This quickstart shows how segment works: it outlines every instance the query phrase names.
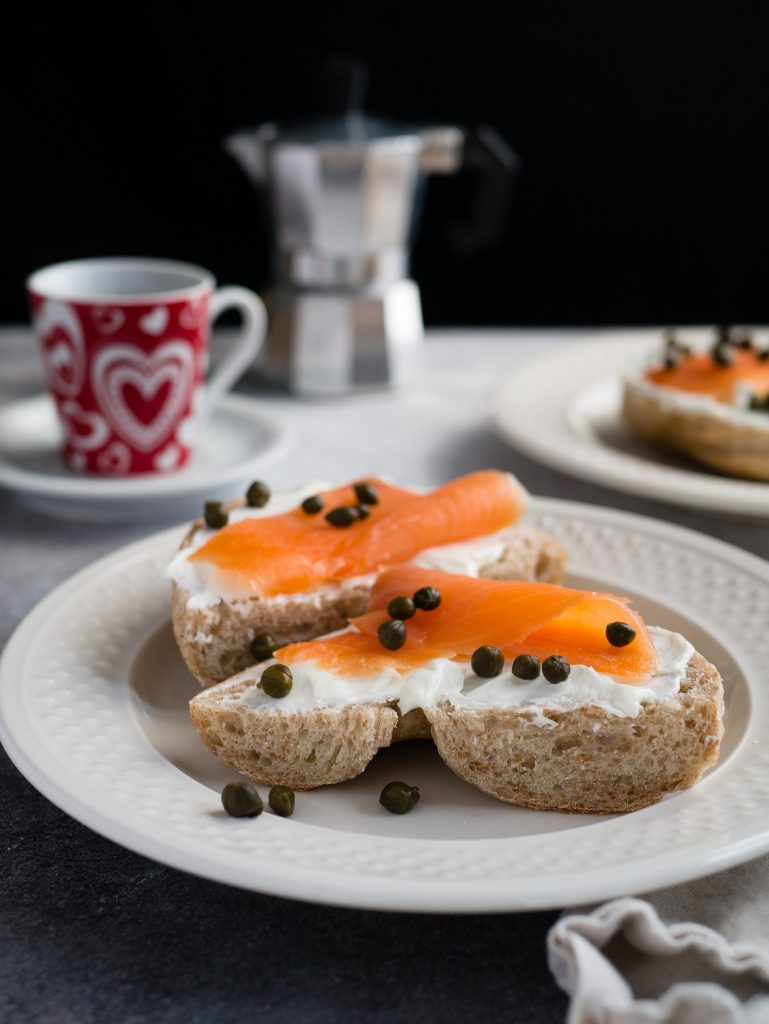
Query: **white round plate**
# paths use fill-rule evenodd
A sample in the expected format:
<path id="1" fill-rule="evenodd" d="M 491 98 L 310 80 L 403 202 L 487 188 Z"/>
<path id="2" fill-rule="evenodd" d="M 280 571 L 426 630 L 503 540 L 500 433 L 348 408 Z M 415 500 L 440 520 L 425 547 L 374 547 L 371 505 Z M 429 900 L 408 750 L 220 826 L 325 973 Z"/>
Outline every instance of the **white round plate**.
<path id="1" fill-rule="evenodd" d="M 60 518 L 94 522 L 163 517 L 167 520 L 190 514 L 207 498 L 230 497 L 251 480 L 256 470 L 284 455 L 290 441 L 286 429 L 260 410 L 258 400 L 238 395 L 226 395 L 212 413 L 201 432 L 197 450 L 189 465 L 179 472 L 166 475 L 140 475 L 118 479 L 74 474 L 63 465 L 59 455 L 60 430 L 53 404 L 47 394 L 9 403 L 0 409 L 0 486 L 13 490 L 29 506 Z"/>
<path id="2" fill-rule="evenodd" d="M 235 774 L 203 748 L 190 722 L 186 702 L 197 690 L 172 641 L 164 568 L 183 531 L 169 530 L 113 553 L 68 580 L 36 607 L 15 632 L 0 663 L 0 737 L 14 763 L 43 794 L 79 821 L 120 844 L 162 862 L 218 881 L 272 894 L 334 904 L 402 911 L 483 912 L 562 907 L 663 887 L 722 869 L 769 850 L 769 692 L 766 675 L 769 662 L 769 565 L 737 549 L 681 528 L 592 506 L 544 499 L 535 501 L 531 518 L 567 543 L 572 553 L 570 580 L 575 584 L 630 595 L 649 622 L 680 630 L 723 672 L 726 695 L 726 732 L 719 763 L 696 788 L 633 814 L 606 818 L 524 810 L 498 802 L 460 781 L 443 765 L 429 742 L 399 744 L 378 754 L 363 776 L 348 783 L 298 795 L 295 817 L 285 820 L 266 812 L 257 819 L 229 819 L 220 807 L 219 791 Z M 421 786 L 422 802 L 404 817 L 390 815 L 377 804 L 382 785 L 395 777 Z"/>
<path id="3" fill-rule="evenodd" d="M 491 398 L 491 422 L 500 437 L 539 462 L 571 475 L 615 489 L 684 506 L 721 513 L 766 518 L 769 514 L 769 484 L 733 478 L 711 472 L 685 457 L 667 453 L 632 436 L 623 425 L 620 418 L 622 374 L 661 346 L 660 331 L 607 332 L 599 339 L 562 346 L 528 362 L 505 378 Z M 703 331 L 681 332 L 699 339 Z"/>

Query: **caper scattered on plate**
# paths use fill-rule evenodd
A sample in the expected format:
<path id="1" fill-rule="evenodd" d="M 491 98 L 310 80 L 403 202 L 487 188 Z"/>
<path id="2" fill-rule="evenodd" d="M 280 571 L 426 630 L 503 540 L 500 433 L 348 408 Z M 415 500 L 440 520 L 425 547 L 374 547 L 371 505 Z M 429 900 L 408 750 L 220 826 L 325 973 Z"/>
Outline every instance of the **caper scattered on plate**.
<path id="1" fill-rule="evenodd" d="M 313 495 L 308 497 L 301 503 L 301 507 L 304 512 L 310 515 L 314 515 L 320 512 L 324 506 L 323 498 L 319 495 Z"/>
<path id="2" fill-rule="evenodd" d="M 620 621 L 616 621 L 608 624 L 605 631 L 606 638 L 612 646 L 620 648 L 629 645 L 636 637 L 636 630 L 627 623 Z"/>
<path id="3" fill-rule="evenodd" d="M 250 784 L 243 781 L 226 784 L 221 794 L 221 799 L 224 810 L 232 817 L 255 817 L 263 812 L 263 802 L 257 790 Z"/>
<path id="4" fill-rule="evenodd" d="M 341 506 L 331 510 L 326 514 L 325 518 L 332 526 L 339 527 L 349 527 L 360 518 L 357 507 L 353 506 Z"/>
<path id="5" fill-rule="evenodd" d="M 265 506 L 270 498 L 271 492 L 268 486 L 262 481 L 254 481 L 249 487 L 246 493 L 246 501 L 249 506 L 261 508 Z"/>
<path id="6" fill-rule="evenodd" d="M 219 529 L 227 525 L 229 516 L 228 512 L 221 501 L 206 501 L 204 508 L 204 520 L 207 527 L 211 529 Z"/>
<path id="7" fill-rule="evenodd" d="M 293 814 L 295 807 L 295 795 L 293 790 L 287 786 L 279 785 L 275 785 L 270 789 L 268 797 L 268 803 L 273 812 L 282 817 L 289 817 Z"/>
<path id="8" fill-rule="evenodd" d="M 368 482 L 360 482 L 353 485 L 355 495 L 358 501 L 367 505 L 376 505 L 381 501 L 377 490 L 375 486 Z"/>
<path id="9" fill-rule="evenodd" d="M 257 687 L 262 689 L 268 696 L 278 699 L 286 697 L 292 688 L 293 682 L 292 672 L 288 666 L 279 663 L 268 667 L 263 673 Z"/>
<path id="10" fill-rule="evenodd" d="M 257 662 L 267 660 L 272 657 L 274 650 L 279 646 L 274 636 L 268 632 L 260 632 L 253 637 L 250 646 L 250 652 Z"/>
<path id="11" fill-rule="evenodd" d="M 542 674 L 547 681 L 553 684 L 564 682 L 569 677 L 571 669 L 570 663 L 565 657 L 558 655 L 552 655 L 543 660 L 541 668 Z"/>
<path id="12" fill-rule="evenodd" d="M 475 650 L 471 658 L 471 667 L 475 675 L 484 678 L 490 678 L 500 675 L 504 668 L 504 656 L 501 650 L 494 646 L 488 645 L 484 645 Z"/>
<path id="13" fill-rule="evenodd" d="M 514 659 L 512 666 L 512 673 L 515 677 L 526 680 L 532 680 L 538 678 L 540 671 L 540 662 L 539 658 L 533 655 L 521 654 Z"/>
<path id="14" fill-rule="evenodd" d="M 399 596 L 392 599 L 387 606 L 387 611 L 392 619 L 406 620 L 412 617 L 415 613 L 416 606 L 413 600 L 407 596 Z"/>
<path id="15" fill-rule="evenodd" d="M 762 349 L 757 352 L 757 359 L 761 362 L 765 362 L 769 360 L 769 348 L 767 349 Z"/>
<path id="16" fill-rule="evenodd" d="M 364 503 L 359 503 L 358 505 L 354 506 L 358 513 L 358 518 L 363 519 L 368 518 L 371 514 L 371 509 L 369 505 Z"/>
<path id="17" fill-rule="evenodd" d="M 437 589 L 429 586 L 418 589 L 413 595 L 413 601 L 417 609 L 425 611 L 431 611 L 436 609 L 441 603 L 441 595 Z"/>
<path id="18" fill-rule="evenodd" d="M 402 620 L 396 619 L 392 619 L 382 623 L 377 630 L 379 640 L 383 647 L 392 651 L 397 650 L 404 645 L 406 638 L 406 628 Z"/>
<path id="19" fill-rule="evenodd" d="M 379 802 L 388 812 L 396 814 L 404 814 L 411 810 L 420 801 L 420 793 L 419 788 L 399 781 L 394 781 L 387 784 L 380 793 Z"/>

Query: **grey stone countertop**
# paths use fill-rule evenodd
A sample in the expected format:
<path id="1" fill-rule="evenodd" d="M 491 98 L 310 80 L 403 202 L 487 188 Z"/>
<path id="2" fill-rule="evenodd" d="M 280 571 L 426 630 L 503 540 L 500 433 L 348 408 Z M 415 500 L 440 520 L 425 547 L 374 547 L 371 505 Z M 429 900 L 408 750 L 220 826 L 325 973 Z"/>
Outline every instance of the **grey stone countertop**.
<path id="1" fill-rule="evenodd" d="M 382 913 L 315 906 L 228 888 L 154 863 L 109 842 L 75 822 L 38 794 L 0 752 L 4 815 L 0 841 L 0 1020 L 7 1022 L 174 1022 L 220 1024 L 255 1019 L 268 1022 L 496 1021 L 536 1024 L 563 1021 L 566 1002 L 546 968 L 545 937 L 556 912 L 463 917 Z M 318 403 L 264 393 L 250 380 L 239 387 L 293 428 L 294 446 L 284 459 L 262 473 L 275 489 L 311 478 L 345 479 L 382 470 L 403 481 L 429 485 L 478 468 L 493 466 L 514 471 L 534 493 L 612 506 L 691 526 L 766 556 L 769 546 L 766 528 L 644 501 L 576 481 L 531 462 L 499 441 L 487 426 L 485 396 L 496 380 L 539 350 L 583 336 L 573 331 L 433 331 L 426 342 L 423 375 L 410 389 Z M 101 555 L 154 531 L 154 525 L 93 525 L 59 521 L 26 509 L 12 493 L 0 493 L 0 645 L 34 604 L 68 576 Z M 34 344 L 26 329 L 0 330 L 0 403 L 42 390 Z"/>

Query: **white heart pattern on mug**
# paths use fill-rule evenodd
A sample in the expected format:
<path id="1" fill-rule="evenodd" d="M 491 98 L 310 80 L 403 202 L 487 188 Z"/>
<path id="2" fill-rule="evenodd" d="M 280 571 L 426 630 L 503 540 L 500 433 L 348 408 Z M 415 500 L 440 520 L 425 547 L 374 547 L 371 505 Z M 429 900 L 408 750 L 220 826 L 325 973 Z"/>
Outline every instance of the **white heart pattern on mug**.
<path id="1" fill-rule="evenodd" d="M 181 449 L 175 443 L 171 442 L 154 456 L 153 461 L 153 467 L 160 472 L 170 472 L 176 469 L 182 455 Z"/>
<path id="2" fill-rule="evenodd" d="M 189 301 L 180 311 L 178 319 L 181 327 L 187 329 L 193 329 L 197 328 L 203 312 L 205 304 L 203 300 Z"/>
<path id="3" fill-rule="evenodd" d="M 114 430 L 137 449 L 148 453 L 172 432 L 189 399 L 194 374 L 192 348 L 182 341 L 166 342 L 149 355 L 137 347 L 127 344 L 110 345 L 98 353 L 93 360 L 91 371 L 92 384 L 104 413 Z M 165 385 L 168 389 L 163 403 L 149 422 L 143 421 L 131 407 L 125 393 L 126 387 L 132 387 L 146 406 Z"/>
<path id="4" fill-rule="evenodd" d="M 159 337 L 165 330 L 169 321 L 169 312 L 167 307 L 159 306 L 144 315 L 139 319 L 139 325 L 142 331 L 147 334 L 154 337 Z"/>
<path id="5" fill-rule="evenodd" d="M 101 447 L 108 440 L 110 432 L 108 424 L 100 413 L 83 411 L 75 401 L 69 400 L 62 404 L 61 413 L 64 419 L 66 439 L 73 447 L 83 451 L 92 451 Z"/>
<path id="6" fill-rule="evenodd" d="M 128 472 L 131 464 L 131 453 L 128 447 L 122 441 L 114 441 L 97 455 L 97 465 L 103 473 L 115 475 L 123 475 Z"/>
<path id="7" fill-rule="evenodd" d="M 94 324 L 99 333 L 106 334 L 111 334 L 118 330 L 124 324 L 125 316 L 121 309 L 113 307 L 94 307 L 91 311 L 91 317 Z"/>
<path id="8" fill-rule="evenodd" d="M 67 398 L 75 398 L 81 389 L 85 372 L 85 348 L 81 324 L 73 308 L 66 303 L 55 301 L 44 301 L 34 315 L 34 328 L 40 340 L 46 381 L 53 392 Z"/>

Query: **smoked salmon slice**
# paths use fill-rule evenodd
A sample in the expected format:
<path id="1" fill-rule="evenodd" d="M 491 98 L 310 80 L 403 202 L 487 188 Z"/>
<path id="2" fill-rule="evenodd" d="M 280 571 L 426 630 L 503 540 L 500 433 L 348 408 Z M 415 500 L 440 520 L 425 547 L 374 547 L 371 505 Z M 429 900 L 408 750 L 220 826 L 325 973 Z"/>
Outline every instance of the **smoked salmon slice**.
<path id="1" fill-rule="evenodd" d="M 556 585 L 469 578 L 406 565 L 383 571 L 373 589 L 369 613 L 352 620 L 352 631 L 286 647 L 275 653 L 280 662 L 312 661 L 332 671 L 352 677 L 364 677 L 389 667 L 401 670 L 417 667 L 439 657 L 468 661 L 477 647 L 489 644 L 500 648 L 509 659 L 524 652 L 543 659 L 553 654 L 563 655 L 573 664 L 588 665 L 601 672 L 634 681 L 650 677 L 657 665 L 656 652 L 644 622 L 625 600 L 612 594 L 582 591 Z M 433 611 L 418 611 L 405 623 L 407 638 L 403 647 L 393 652 L 383 649 L 377 635 L 378 627 L 389 618 L 386 607 L 395 596 L 410 596 L 425 585 L 439 589 L 442 603 Z M 626 622 L 636 630 L 636 638 L 624 649 L 611 646 L 606 637 L 606 625 L 618 621 Z"/>
<path id="2" fill-rule="evenodd" d="M 730 348 L 731 365 L 725 366 L 717 364 L 709 353 L 696 353 L 683 358 L 670 368 L 661 368 L 648 371 L 645 377 L 657 385 L 709 396 L 720 402 L 731 405 L 737 385 L 749 385 L 751 390 L 760 396 L 769 393 L 769 361 L 762 360 L 756 351 Z"/>
<path id="3" fill-rule="evenodd" d="M 357 503 L 352 484 L 323 493 L 324 508 L 321 514 L 309 515 L 299 508 L 280 515 L 245 519 L 222 528 L 188 557 L 191 562 L 212 565 L 217 583 L 236 587 L 263 597 L 302 592 L 324 584 L 376 572 L 384 567 L 407 561 L 429 547 L 460 542 L 496 532 L 516 522 L 525 509 L 526 493 L 510 474 L 489 470 L 466 475 L 424 495 L 374 479 L 380 502 L 370 507 L 370 515 L 346 528 L 335 527 L 325 520 L 325 513 L 335 507 Z"/>

